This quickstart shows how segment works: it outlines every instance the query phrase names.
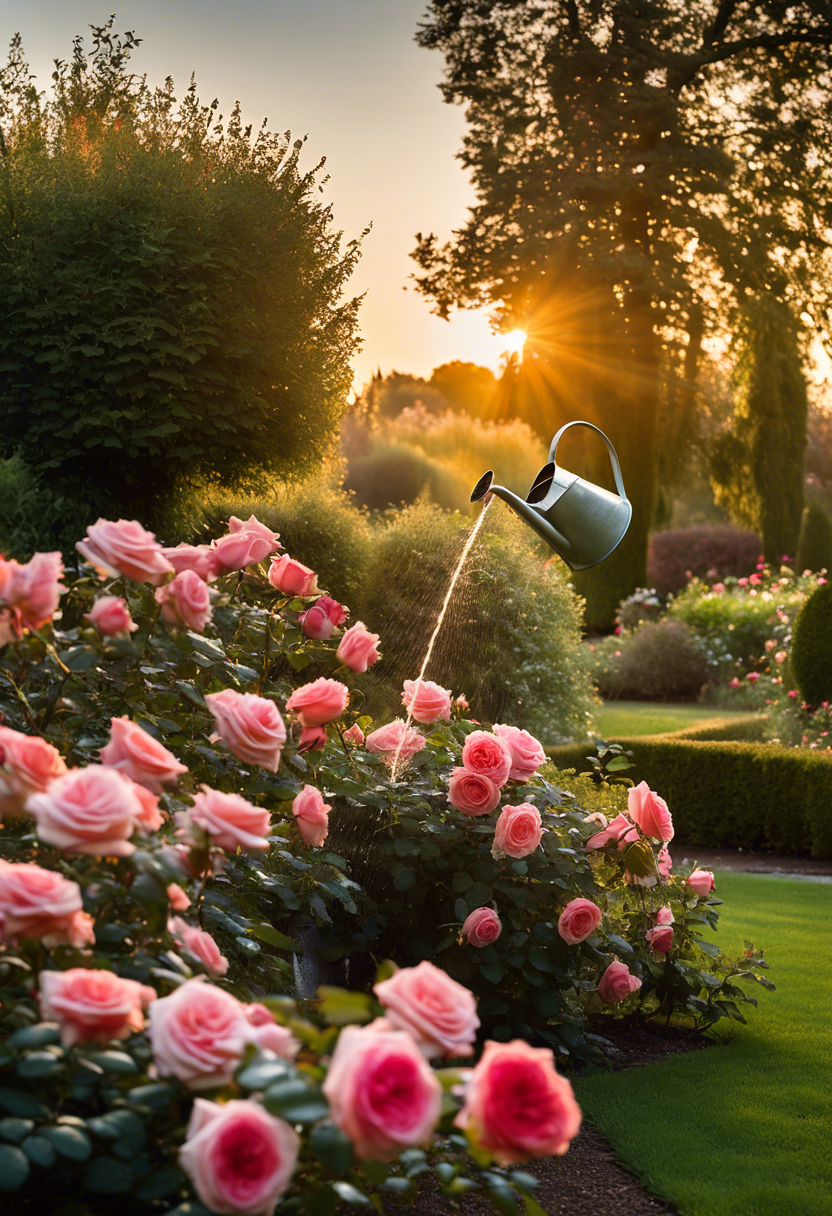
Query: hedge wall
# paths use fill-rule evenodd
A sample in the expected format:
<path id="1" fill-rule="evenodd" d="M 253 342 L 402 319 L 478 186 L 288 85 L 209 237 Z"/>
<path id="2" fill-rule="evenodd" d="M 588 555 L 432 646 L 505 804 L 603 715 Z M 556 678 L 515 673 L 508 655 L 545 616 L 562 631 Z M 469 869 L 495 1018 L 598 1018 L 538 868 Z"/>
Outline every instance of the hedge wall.
<path id="1" fill-rule="evenodd" d="M 683 740 L 662 736 L 616 740 L 633 753 L 634 767 L 627 774 L 637 782 L 644 780 L 666 800 L 673 815 L 677 838 L 686 845 L 753 849 L 793 855 L 810 853 L 813 857 L 832 858 L 832 756 L 768 744 L 736 742 Z M 589 771 L 587 743 L 546 749 L 557 767 Z"/>

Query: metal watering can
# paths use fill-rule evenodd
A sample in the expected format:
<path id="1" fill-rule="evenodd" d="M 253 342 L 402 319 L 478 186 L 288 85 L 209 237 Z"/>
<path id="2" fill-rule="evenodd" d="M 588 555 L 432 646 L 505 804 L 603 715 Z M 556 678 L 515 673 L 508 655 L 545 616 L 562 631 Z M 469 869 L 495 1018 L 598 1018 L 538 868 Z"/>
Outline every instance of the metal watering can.
<path id="1" fill-rule="evenodd" d="M 536 531 L 573 571 L 583 570 L 600 563 L 613 551 L 624 537 L 632 517 L 632 505 L 626 496 L 617 455 L 609 439 L 599 428 L 588 422 L 576 420 L 562 426 L 552 440 L 547 463 L 537 475 L 525 501 L 504 487 L 493 484 L 493 471 L 486 472 L 473 489 L 470 501 L 480 501 L 490 492 L 501 498 Z M 558 443 L 566 430 L 574 426 L 585 426 L 599 434 L 607 447 L 618 494 L 614 494 L 558 466 L 555 461 Z"/>

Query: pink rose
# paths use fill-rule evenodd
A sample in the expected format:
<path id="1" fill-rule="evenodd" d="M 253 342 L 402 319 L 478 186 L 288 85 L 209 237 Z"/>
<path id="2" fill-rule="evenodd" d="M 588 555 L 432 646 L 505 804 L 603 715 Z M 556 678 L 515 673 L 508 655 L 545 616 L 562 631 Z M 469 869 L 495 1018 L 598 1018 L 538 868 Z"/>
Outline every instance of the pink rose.
<path id="1" fill-rule="evenodd" d="M 67 771 L 65 763 L 55 747 L 39 737 L 26 735 L 5 727 L 0 727 L 0 764 L 6 771 L 0 771 L 0 814 L 17 815 L 24 811 L 26 799 L 30 794 L 44 791 L 53 780 Z"/>
<path id="2" fill-rule="evenodd" d="M 379 640 L 379 635 L 368 631 L 363 622 L 359 621 L 346 630 L 341 640 L 336 653 L 337 660 L 355 672 L 362 673 L 377 662 L 380 657 L 377 647 Z"/>
<path id="3" fill-rule="evenodd" d="M 167 927 L 170 934 L 180 942 L 183 947 L 202 962 L 210 976 L 219 977 L 225 975 L 229 967 L 229 961 L 220 951 L 218 946 L 211 934 L 195 926 L 191 926 L 180 917 L 172 917 L 168 921 Z"/>
<path id="4" fill-rule="evenodd" d="M 499 937 L 502 931 L 502 925 L 496 912 L 488 907 L 481 907 L 471 912 L 463 923 L 460 935 L 460 945 L 465 938 L 468 944 L 480 948 L 491 944 Z"/>
<path id="5" fill-rule="evenodd" d="M 307 597 L 317 594 L 317 576 L 316 572 L 284 553 L 280 558 L 273 558 L 268 575 L 270 584 L 278 591 L 285 595 L 295 597 Z"/>
<path id="6" fill-rule="evenodd" d="M 667 954 L 671 948 L 674 934 L 672 926 L 673 916 L 669 909 L 661 909 L 657 915 L 657 922 L 656 926 L 647 931 L 645 936 L 653 954 L 660 955 Z M 670 921 L 661 919 L 663 913 L 669 915 Z"/>
<path id="7" fill-rule="evenodd" d="M 623 850 L 627 844 L 633 843 L 639 839 L 638 831 L 626 814 L 621 813 L 608 823 L 607 827 L 587 840 L 585 846 L 587 850 L 591 850 L 603 847 L 610 843 L 615 842 L 619 850 Z"/>
<path id="8" fill-rule="evenodd" d="M 328 738 L 326 726 L 303 727 L 298 744 L 298 752 L 302 753 L 311 750 L 324 750 Z"/>
<path id="9" fill-rule="evenodd" d="M 449 780 L 448 793 L 448 801 L 457 809 L 467 816 L 478 816 L 487 814 L 496 809 L 500 801 L 501 791 L 488 777 L 475 773 L 464 767 L 455 767 Z"/>
<path id="10" fill-rule="evenodd" d="M 131 781 L 131 787 L 139 802 L 140 812 L 136 819 L 136 826 L 141 832 L 148 834 L 158 831 L 163 825 L 165 818 L 159 807 L 159 798 L 143 786 Z"/>
<path id="11" fill-rule="evenodd" d="M 695 894 L 700 898 L 706 898 L 715 887 L 714 877 L 713 872 L 700 869 L 696 869 L 687 877 L 687 883 Z"/>
<path id="12" fill-rule="evenodd" d="M 190 1089 L 199 1090 L 223 1086 L 229 1082 L 243 1055 L 246 1043 L 250 1040 L 249 1028 L 241 1004 L 232 996 L 198 977 L 185 982 L 168 996 L 154 1001 L 149 1010 L 149 1036 L 155 1062 L 160 1076 L 173 1075 Z"/>
<path id="13" fill-rule="evenodd" d="M 326 724 L 338 718 L 345 710 L 349 701 L 349 691 L 346 685 L 336 680 L 321 677 L 315 681 L 296 689 L 286 703 L 286 708 L 294 713 L 303 728 L 312 728 Z"/>
<path id="14" fill-rule="evenodd" d="M 189 771 L 162 744 L 137 724 L 124 717 L 111 719 L 110 741 L 100 753 L 101 763 L 118 771 L 156 794 L 161 793 L 164 786 L 175 784 L 179 776 Z"/>
<path id="15" fill-rule="evenodd" d="M 663 845 L 656 859 L 656 863 L 659 874 L 662 880 L 666 881 L 670 878 L 672 869 L 672 860 L 667 846 Z"/>
<path id="16" fill-rule="evenodd" d="M 347 610 L 337 601 L 326 595 L 320 597 L 312 607 L 298 617 L 298 621 L 306 635 L 311 638 L 319 640 L 329 639 L 336 627 L 344 623 L 347 616 Z"/>
<path id="17" fill-rule="evenodd" d="M 387 761 L 392 763 L 396 757 L 404 763 L 426 746 L 426 739 L 415 728 L 407 727 L 403 719 L 396 719 L 373 731 L 366 737 L 365 744 L 367 750 L 374 753 L 382 754 Z"/>
<path id="18" fill-rule="evenodd" d="M 173 548 L 164 548 L 163 553 L 172 566 L 177 575 L 185 571 L 194 571 L 204 582 L 211 582 L 217 577 L 218 569 L 215 564 L 210 547 L 206 544 L 194 545 L 183 543 Z"/>
<path id="19" fill-rule="evenodd" d="M 506 744 L 511 755 L 512 765 L 508 775 L 509 779 L 526 782 L 531 779 L 545 762 L 546 757 L 542 744 L 528 732 L 514 726 L 495 724 L 492 732 Z"/>
<path id="20" fill-rule="evenodd" d="M 385 1018 L 394 1028 L 406 1031 L 416 1042 L 427 1058 L 466 1056 L 473 1055 L 473 1045 L 480 1022 L 476 1012 L 477 1000 L 471 992 L 427 960 L 414 967 L 398 970 L 388 979 L 376 984 L 373 990 L 385 1010 Z"/>
<path id="21" fill-rule="evenodd" d="M 185 911 L 191 904 L 191 900 L 179 884 L 172 883 L 167 886 L 166 891 L 170 906 L 173 911 Z"/>
<path id="22" fill-rule="evenodd" d="M 131 782 L 114 769 L 91 764 L 85 768 L 70 770 L 50 783 L 46 792 L 31 795 L 26 803 L 27 811 L 35 817 L 37 835 L 42 840 L 65 852 L 118 857 L 130 856 L 136 849 L 129 839 L 144 811 Z"/>
<path id="23" fill-rule="evenodd" d="M 155 586 L 160 585 L 173 570 L 154 534 L 145 530 L 138 522 L 125 520 L 111 521 L 100 519 L 93 525 L 89 526 L 84 541 L 76 543 L 76 549 L 104 576 L 116 577 L 122 575 L 134 581 L 147 582 Z"/>
<path id="24" fill-rule="evenodd" d="M 455 1121 L 456 1125 L 471 1131 L 477 1142 L 491 1152 L 499 1164 L 506 1165 L 540 1157 L 564 1154 L 581 1125 L 581 1113 L 568 1080 L 556 1073 L 552 1051 L 547 1048 L 534 1048 L 522 1040 L 506 1043 L 486 1042 L 480 1061 L 474 1069 L 466 1088 L 464 1104 Z"/>
<path id="25" fill-rule="evenodd" d="M 203 829 L 210 838 L 211 844 L 233 854 L 238 848 L 244 852 L 266 851 L 270 848 L 266 835 L 270 826 L 270 811 L 256 807 L 237 794 L 220 792 L 203 784 L 200 792 L 194 795 L 194 806 L 184 811 L 178 821 L 187 829 L 188 824 L 194 824 Z"/>
<path id="26" fill-rule="evenodd" d="M 273 702 L 255 694 L 241 694 L 231 689 L 225 689 L 218 693 L 208 694 L 205 698 L 209 710 L 215 719 L 217 735 L 235 756 L 246 763 L 253 764 L 275 773 L 279 766 L 282 748 L 286 739 L 286 729 L 281 715 Z"/>
<path id="27" fill-rule="evenodd" d="M 270 1051 L 284 1059 L 293 1060 L 300 1049 L 300 1044 L 286 1027 L 276 1022 L 270 1010 L 264 1004 L 252 1003 L 243 1007 L 243 1011 L 250 1028 L 250 1039 L 259 1049 Z"/>
<path id="28" fill-rule="evenodd" d="M 479 730 L 473 732 L 467 736 L 462 753 L 463 766 L 474 772 L 487 777 L 499 787 L 503 786 L 508 779 L 513 762 L 511 750 L 504 740 L 489 732 Z"/>
<path id="29" fill-rule="evenodd" d="M 103 637 L 109 637 L 128 634 L 137 630 L 139 626 L 133 622 L 128 605 L 122 597 L 112 596 L 100 596 L 94 603 L 90 612 L 84 615 L 84 619 L 89 621 Z"/>
<path id="30" fill-rule="evenodd" d="M 0 558 L 0 597 L 14 611 L 19 628 L 37 629 L 51 620 L 58 607 L 60 596 L 66 589 L 60 582 L 63 572 L 61 553 L 57 552 L 36 553 L 26 565 Z"/>
<path id="31" fill-rule="evenodd" d="M 601 999 L 608 1004 L 615 1004 L 624 1001 L 633 993 L 640 989 L 642 981 L 630 973 L 626 965 L 616 960 L 608 966 L 600 980 L 598 990 Z"/>
<path id="32" fill-rule="evenodd" d="M 431 724 L 439 720 L 449 720 L 451 716 L 452 693 L 434 682 L 419 680 L 415 681 L 405 680 L 402 701 L 412 718 L 423 724 Z"/>
<path id="33" fill-rule="evenodd" d="M 305 785 L 292 802 L 292 811 L 304 842 L 311 847 L 322 847 L 328 833 L 328 816 L 331 806 L 325 803 L 319 790 L 311 785 Z"/>
<path id="34" fill-rule="evenodd" d="M 184 1143 L 179 1151 L 179 1164 L 191 1181 L 200 1200 L 211 1212 L 247 1216 L 271 1216 L 281 1195 L 286 1191 L 295 1168 L 301 1142 L 294 1129 L 283 1120 L 270 1115 L 259 1103 L 249 1100 L 234 1100 L 220 1104 L 197 1098 L 194 1104 Z"/>
<path id="35" fill-rule="evenodd" d="M 359 1159 L 390 1161 L 395 1159 L 403 1149 L 427 1144 L 439 1119 L 441 1107 L 441 1085 L 411 1037 L 403 1031 L 349 1026 L 341 1031 L 323 1088 L 329 1102 L 333 1121 L 352 1142 Z"/>
<path id="36" fill-rule="evenodd" d="M 364 732 L 356 722 L 354 725 L 344 732 L 343 737 L 344 741 L 355 746 L 361 746 L 365 740 Z"/>
<path id="37" fill-rule="evenodd" d="M 125 1039 L 144 1028 L 145 1021 L 143 1011 L 157 997 L 154 989 L 131 980 L 121 978 L 109 971 L 75 968 L 65 971 L 42 971 L 39 978 L 41 1016 L 46 1021 L 59 1022 L 61 1041 L 66 1048 L 79 1043 L 99 1043 Z"/>
<path id="38" fill-rule="evenodd" d="M 577 944 L 586 940 L 600 925 L 602 918 L 601 910 L 591 901 L 585 898 L 577 898 L 570 901 L 563 910 L 558 920 L 558 931 L 562 939 L 569 944 Z"/>
<path id="39" fill-rule="evenodd" d="M 15 946 L 19 939 L 41 940 L 48 948 L 66 942 L 78 949 L 95 941 L 92 920 L 82 909 L 81 891 L 77 883 L 68 880 L 56 871 L 47 870 L 30 863 L 8 863 L 0 858 L 0 937 L 7 945 Z"/>
<path id="40" fill-rule="evenodd" d="M 229 533 L 213 541 L 210 548 L 211 558 L 215 571 L 219 574 L 242 569 L 247 566 L 260 562 L 280 547 L 278 543 L 279 534 L 273 532 L 260 522 L 253 515 L 245 522 L 233 516 L 229 519 Z"/>
<path id="41" fill-rule="evenodd" d="M 206 625 L 211 619 L 212 611 L 208 586 L 193 570 L 184 570 L 170 582 L 158 588 L 155 593 L 156 602 L 161 606 L 163 618 L 170 624 L 181 624 L 194 632 L 203 633 Z"/>
<path id="42" fill-rule="evenodd" d="M 639 785 L 628 790 L 628 815 L 639 826 L 646 836 L 668 842 L 673 839 L 674 832 L 671 816 L 666 803 L 662 798 L 650 789 L 646 782 L 642 781 Z"/>
<path id="43" fill-rule="evenodd" d="M 540 844 L 544 830 L 542 824 L 540 813 L 532 804 L 525 803 L 519 806 L 504 806 L 497 821 L 492 849 L 492 855 L 497 858 L 504 856 L 520 859 L 532 853 Z"/>

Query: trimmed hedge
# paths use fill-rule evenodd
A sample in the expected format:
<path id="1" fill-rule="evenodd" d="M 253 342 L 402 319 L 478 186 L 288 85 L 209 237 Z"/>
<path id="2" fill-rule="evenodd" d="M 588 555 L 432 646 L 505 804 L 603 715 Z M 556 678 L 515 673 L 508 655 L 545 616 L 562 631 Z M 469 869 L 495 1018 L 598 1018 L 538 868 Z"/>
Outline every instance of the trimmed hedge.
<path id="1" fill-rule="evenodd" d="M 810 852 L 813 857 L 832 859 L 832 755 L 759 743 L 687 740 L 663 736 L 616 739 L 633 754 L 634 766 L 627 775 L 637 782 L 644 780 L 666 800 L 672 812 L 677 837 L 687 845 L 752 849 L 794 855 Z M 546 749 L 557 767 L 589 771 L 586 743 Z"/>

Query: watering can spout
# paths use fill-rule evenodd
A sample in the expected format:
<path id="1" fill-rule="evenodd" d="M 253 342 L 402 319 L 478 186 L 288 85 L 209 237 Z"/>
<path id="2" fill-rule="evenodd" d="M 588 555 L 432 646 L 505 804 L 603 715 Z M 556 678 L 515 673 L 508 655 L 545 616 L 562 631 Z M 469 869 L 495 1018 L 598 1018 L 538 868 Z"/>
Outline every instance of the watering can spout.
<path id="1" fill-rule="evenodd" d="M 540 470 L 525 500 L 493 482 L 493 473 L 489 471 L 479 480 L 471 495 L 471 502 L 482 500 L 489 492 L 504 500 L 574 571 L 586 569 L 605 559 L 618 545 L 627 531 L 632 515 L 632 506 L 625 493 L 618 458 L 607 436 L 590 422 L 574 421 L 561 428 L 554 437 L 550 448 L 548 463 Z M 576 425 L 585 426 L 600 435 L 608 449 L 617 492 L 612 493 L 556 465 L 556 452 L 560 438 L 568 428 Z"/>

